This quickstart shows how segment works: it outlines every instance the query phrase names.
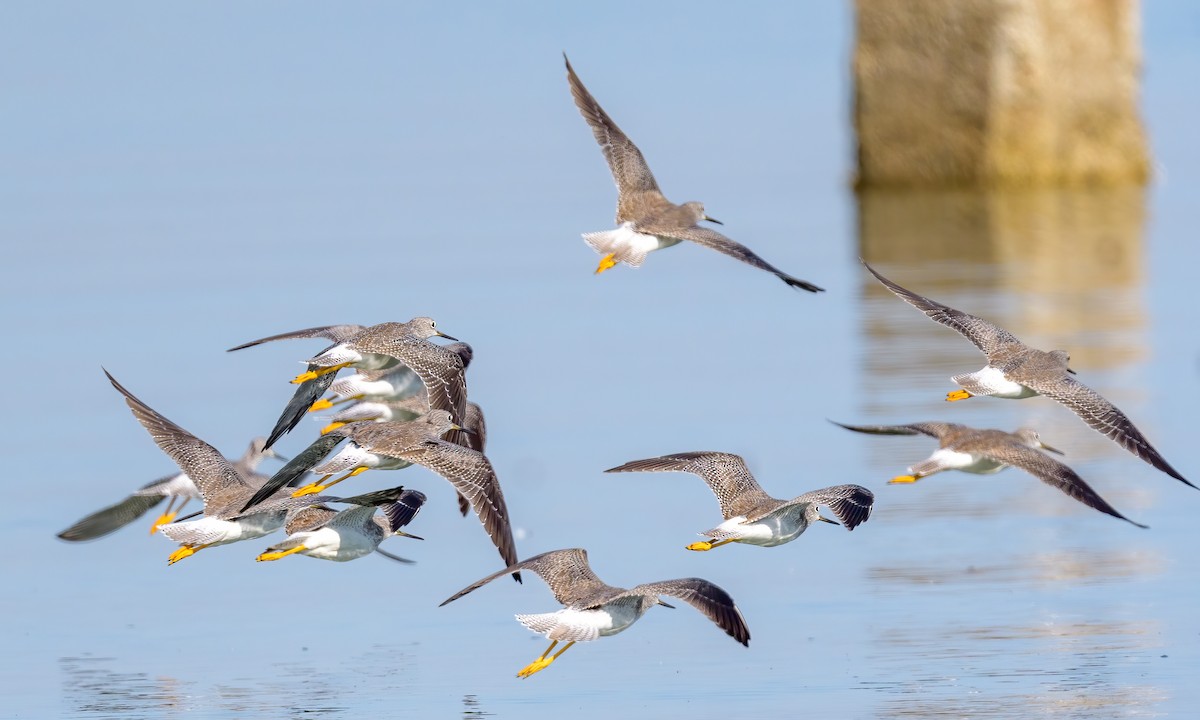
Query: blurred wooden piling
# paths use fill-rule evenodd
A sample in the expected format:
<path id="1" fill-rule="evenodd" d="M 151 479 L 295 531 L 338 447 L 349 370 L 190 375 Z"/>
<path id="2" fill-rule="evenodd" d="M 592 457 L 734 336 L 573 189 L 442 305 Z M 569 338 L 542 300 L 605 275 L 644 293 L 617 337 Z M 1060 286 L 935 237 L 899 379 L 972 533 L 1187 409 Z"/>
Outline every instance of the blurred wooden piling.
<path id="1" fill-rule="evenodd" d="M 853 63 L 858 160 L 857 187 L 1017 187 L 1145 184 L 1150 172 L 1149 150 L 1137 107 L 1141 67 L 1139 6 L 1137 0 L 856 0 L 856 44 Z"/>

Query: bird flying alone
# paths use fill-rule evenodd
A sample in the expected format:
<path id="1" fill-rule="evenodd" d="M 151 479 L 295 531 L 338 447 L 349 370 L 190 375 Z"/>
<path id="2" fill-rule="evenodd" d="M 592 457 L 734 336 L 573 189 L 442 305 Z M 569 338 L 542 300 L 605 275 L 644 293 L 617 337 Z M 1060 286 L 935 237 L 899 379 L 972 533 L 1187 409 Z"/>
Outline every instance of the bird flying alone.
<path id="1" fill-rule="evenodd" d="M 618 227 L 614 230 L 586 233 L 582 237 L 602 258 L 596 271 L 597 275 L 623 262 L 633 268 L 640 267 L 648 253 L 688 240 L 730 256 L 759 269 L 772 273 L 789 286 L 811 292 L 821 292 L 822 288 L 781 271 L 743 245 L 711 229 L 697 224 L 703 221 L 722 224 L 706 214 L 702 204 L 694 201 L 676 205 L 665 198 L 639 149 L 620 129 L 583 85 L 564 54 L 569 86 L 576 105 L 591 129 L 606 158 L 618 190 L 616 220 Z"/>
<path id="2" fill-rule="evenodd" d="M 718 499 L 724 520 L 720 525 L 701 534 L 709 539 L 686 546 L 687 550 L 706 551 L 734 542 L 769 547 L 785 544 L 797 538 L 813 523 L 819 521 L 835 525 L 842 524 L 850 531 L 868 519 L 873 508 L 874 495 L 868 488 L 851 484 L 834 486 L 810 492 L 789 500 L 773 498 L 763 491 L 740 456 L 721 452 L 687 452 L 629 462 L 604 472 L 685 472 L 697 475 L 706 482 Z M 829 507 L 841 522 L 820 516 L 819 506 Z"/>
<path id="3" fill-rule="evenodd" d="M 1069 355 L 1062 350 L 1042 351 L 1024 344 L 1009 332 L 987 321 L 929 299 L 902 287 L 881 275 L 859 258 L 865 268 L 890 291 L 934 320 L 962 334 L 986 355 L 988 364 L 979 371 L 952 376 L 951 380 L 963 388 L 946 394 L 949 402 L 981 395 L 1012 399 L 1044 395 L 1067 407 L 1090 426 L 1147 463 L 1191 487 L 1196 487 L 1169 464 L 1121 410 L 1099 394 L 1074 378 L 1074 371 L 1068 367 Z"/>
<path id="4" fill-rule="evenodd" d="M 527 568 L 545 581 L 563 609 L 548 613 L 516 615 L 516 619 L 528 629 L 551 640 L 550 646 L 534 661 L 518 672 L 518 677 L 526 678 L 547 667 L 577 642 L 590 641 L 624 631 L 655 605 L 674 608 L 659 598 L 664 595 L 682 600 L 693 606 L 739 643 L 748 647 L 750 634 L 742 614 L 729 594 L 711 582 L 698 578 L 687 578 L 642 584 L 629 589 L 606 585 L 590 568 L 586 550 L 576 548 L 546 552 L 510 566 L 471 584 L 438 605 L 443 606 L 504 575 Z M 557 653 L 550 655 L 559 642 L 567 642 Z"/>

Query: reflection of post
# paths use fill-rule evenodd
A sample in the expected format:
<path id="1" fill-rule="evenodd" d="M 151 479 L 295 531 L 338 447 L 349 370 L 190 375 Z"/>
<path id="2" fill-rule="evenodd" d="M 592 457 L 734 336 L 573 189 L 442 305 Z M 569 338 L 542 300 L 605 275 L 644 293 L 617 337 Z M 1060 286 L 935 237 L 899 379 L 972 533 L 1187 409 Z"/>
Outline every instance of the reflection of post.
<path id="1" fill-rule="evenodd" d="M 1146 180 L 1150 168 L 1145 137 L 1137 111 L 1140 63 L 1139 12 L 1137 0 L 857 0 L 854 66 L 859 186 L 1022 187 L 1031 185 L 1138 184 Z"/>
<path id="2" fill-rule="evenodd" d="M 860 254 L 873 264 L 911 266 L 897 278 L 929 278 L 914 289 L 953 306 L 964 291 L 1002 296 L 979 299 L 985 305 L 972 311 L 984 316 L 991 305 L 996 308 L 991 318 L 1034 346 L 1069 348 L 1075 363 L 1093 369 L 1118 367 L 1138 358 L 1143 344 L 1138 337 L 1144 325 L 1141 294 L 1144 191 L 1135 187 L 1038 191 L 862 191 L 859 196 Z M 957 269 L 945 268 L 931 276 L 930 263 L 957 263 Z"/>

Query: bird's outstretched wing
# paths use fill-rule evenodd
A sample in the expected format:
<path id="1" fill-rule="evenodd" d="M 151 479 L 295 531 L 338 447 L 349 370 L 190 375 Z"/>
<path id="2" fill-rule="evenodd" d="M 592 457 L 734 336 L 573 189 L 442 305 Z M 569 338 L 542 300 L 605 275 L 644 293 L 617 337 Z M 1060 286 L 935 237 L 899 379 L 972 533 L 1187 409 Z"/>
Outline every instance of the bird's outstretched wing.
<path id="1" fill-rule="evenodd" d="M 882 276 L 863 260 L 862 262 L 865 268 L 886 287 L 903 300 L 923 312 L 933 320 L 957 331 L 973 343 L 991 359 L 997 350 L 1014 345 L 1025 347 L 1014 335 L 992 323 L 942 304 L 908 290 Z"/>
<path id="2" fill-rule="evenodd" d="M 121 393 L 136 419 L 141 423 L 157 444 L 195 483 L 204 500 L 206 511 L 223 508 L 228 501 L 229 496 L 248 490 L 249 486 L 231 462 L 212 446 L 190 433 L 151 408 L 127 390 L 105 370 L 110 383 Z"/>
<path id="3" fill-rule="evenodd" d="M 451 483 L 458 492 L 467 499 L 504 561 L 510 565 L 516 563 L 517 555 L 506 505 L 498 478 L 489 460 L 481 453 L 444 440 L 428 440 L 414 451 L 397 454 L 400 458 L 425 467 L 440 475 Z"/>
<path id="4" fill-rule="evenodd" d="M 473 591 L 499 577 L 525 569 L 531 570 L 546 582 L 558 602 L 566 606 L 571 606 L 581 599 L 610 587 L 599 579 L 591 569 L 584 549 L 575 548 L 558 550 L 543 553 L 514 564 L 473 583 L 438 605 L 443 606 Z"/>
<path id="5" fill-rule="evenodd" d="M 1072 469 L 1043 452 L 1015 442 L 992 444 L 987 454 L 993 460 L 1020 468 L 1078 501 L 1096 510 L 1143 528 L 1147 527 L 1128 518 L 1119 512 L 1105 500 Z"/>
<path id="6" fill-rule="evenodd" d="M 726 453 L 701 451 L 671 454 L 653 458 L 632 461 L 605 471 L 610 473 L 615 472 L 685 472 L 695 474 L 705 481 L 717 498 L 725 519 L 745 515 L 754 508 L 761 506 L 772 499 L 761 488 L 748 469 L 740 456 Z"/>
<path id="7" fill-rule="evenodd" d="M 830 420 L 831 423 L 852 431 L 869 434 L 888 435 L 912 435 L 923 434 L 939 440 L 949 432 L 962 429 L 964 426 L 952 423 L 936 422 L 922 422 L 899 425 L 850 425 Z"/>
<path id="8" fill-rule="evenodd" d="M 575 104 L 590 127 L 605 156 L 618 190 L 617 223 L 635 219 L 629 215 L 629 207 L 638 205 L 638 198 L 651 193 L 659 202 L 664 200 L 653 175 L 641 152 L 608 115 L 581 82 L 564 53 L 569 85 Z"/>
<path id="9" fill-rule="evenodd" d="M 1174 478 L 1192 487 L 1197 487 L 1186 479 L 1167 462 L 1123 412 L 1098 393 L 1068 375 L 1064 375 L 1048 380 L 1021 378 L 1021 382 L 1043 395 L 1053 399 L 1070 409 L 1090 426 L 1144 461 Z"/>
<path id="10" fill-rule="evenodd" d="M 228 349 L 227 352 L 232 352 L 256 346 L 264 343 L 290 339 L 324 338 L 336 344 L 343 342 L 353 337 L 366 328 L 364 326 L 351 324 L 322 326 L 282 333 L 247 342 Z"/>
<path id="11" fill-rule="evenodd" d="M 638 585 L 627 592 L 631 595 L 643 595 L 648 593 L 666 595 L 683 600 L 701 612 L 729 635 L 745 646 L 749 645 L 750 633 L 748 627 L 740 611 L 729 594 L 717 585 L 700 578 L 683 578 Z"/>
<path id="12" fill-rule="evenodd" d="M 847 530 L 852 530 L 869 518 L 873 509 L 874 495 L 869 489 L 855 484 L 844 484 L 809 492 L 795 498 L 791 503 L 813 503 L 828 507 Z"/>
<path id="13" fill-rule="evenodd" d="M 704 227 L 692 226 L 681 230 L 675 229 L 668 232 L 669 236 L 694 242 L 732 257 L 759 269 L 772 273 L 789 286 L 811 292 L 822 292 L 823 288 L 785 273 L 769 263 L 747 247 L 729 238 L 718 232 Z"/>

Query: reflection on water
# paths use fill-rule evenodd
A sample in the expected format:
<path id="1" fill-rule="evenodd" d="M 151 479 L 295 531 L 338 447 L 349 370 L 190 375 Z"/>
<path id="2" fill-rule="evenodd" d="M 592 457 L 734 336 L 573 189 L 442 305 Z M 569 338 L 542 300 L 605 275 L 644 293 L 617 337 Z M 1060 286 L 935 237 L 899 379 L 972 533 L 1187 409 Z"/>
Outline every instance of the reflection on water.
<path id="1" fill-rule="evenodd" d="M 186 699 L 194 690 L 188 685 L 172 678 L 152 677 L 145 673 L 119 672 L 112 669 L 113 659 L 101 657 L 67 657 L 60 660 L 60 666 L 64 676 L 64 697 L 77 714 L 93 717 L 132 718 L 157 716 L 172 710 L 186 710 Z"/>
<path id="2" fill-rule="evenodd" d="M 1133 577 L 1157 574 L 1162 571 L 1162 560 L 1157 554 L 1135 550 L 1075 548 L 1069 551 L 1040 552 L 1007 558 L 1006 562 L 994 564 L 976 564 L 968 558 L 949 560 L 943 557 L 935 563 L 924 559 L 919 563 L 877 565 L 866 569 L 866 576 L 879 587 L 893 584 L 936 585 L 999 583 L 1007 585 L 1047 586 L 1062 583 L 1081 583 L 1090 584 L 1120 582 Z"/>
<path id="3" fill-rule="evenodd" d="M 353 699 L 353 693 L 363 687 L 403 695 L 412 681 L 405 679 L 412 662 L 406 652 L 392 646 L 374 645 L 348 662 L 325 664 L 301 661 L 277 663 L 266 673 L 240 679 L 216 681 L 187 681 L 167 676 L 116 670 L 119 660 L 108 657 L 65 657 L 58 661 L 63 674 L 64 697 L 76 714 L 100 718 L 153 718 L 195 712 L 233 717 L 274 717 L 281 713 L 319 717 L 359 716 L 362 709 Z M 472 695 L 463 699 L 463 717 L 487 716 Z"/>
<path id="4" fill-rule="evenodd" d="M 859 246 L 862 257 L 890 272 L 900 284 L 951 305 L 980 315 L 992 311 L 991 319 L 1036 346 L 1069 343 L 1074 364 L 1094 369 L 1123 365 L 1142 357 L 1145 319 L 1142 299 L 1145 198 L 1143 188 L 1110 188 L 1102 189 L 1007 192 L 932 191 L 910 192 L 867 191 L 859 195 Z M 864 275 L 868 298 L 892 300 L 889 292 Z M 997 307 L 976 307 L 976 302 L 1001 293 Z"/>
<path id="5" fill-rule="evenodd" d="M 1145 712 L 1166 698 L 1164 690 L 1142 680 L 1160 652 L 1162 628 L 1106 594 L 1105 588 L 1124 587 L 1162 573 L 1166 564 L 1159 550 L 1126 543 L 1137 535 L 1088 515 L 1091 510 L 1012 468 L 991 477 L 946 473 L 910 486 L 882 486 L 874 519 L 886 522 L 896 539 L 865 571 L 865 582 L 878 600 L 872 662 L 880 669 L 861 686 L 880 693 L 879 716 L 1082 717 Z M 958 191 L 868 192 L 859 196 L 860 255 L 901 285 L 1002 326 L 1035 347 L 1067 349 L 1080 376 L 1136 418 L 1144 380 L 1135 376 L 1147 352 L 1142 239 L 1145 210 L 1142 189 L 1116 189 L 1011 193 Z M 861 284 L 862 385 L 858 423 L 939 420 L 1011 430 L 1023 424 L 1038 428 L 1050 444 L 1066 449 L 1069 462 L 1119 509 L 1153 506 L 1153 491 L 1131 488 L 1118 469 L 1131 461 L 1117 448 L 1055 403 L 1038 398 L 1015 402 L 986 398 L 948 405 L 944 400 L 951 375 L 983 367 L 983 355 L 953 331 L 928 320 L 863 272 Z M 879 485 L 935 449 L 931 438 L 860 438 L 859 442 Z"/>
<path id="6" fill-rule="evenodd" d="M 465 695 L 461 704 L 463 705 L 462 716 L 464 720 L 471 720 L 475 718 L 488 717 L 494 716 L 494 713 L 488 712 L 482 709 L 476 695 Z"/>

